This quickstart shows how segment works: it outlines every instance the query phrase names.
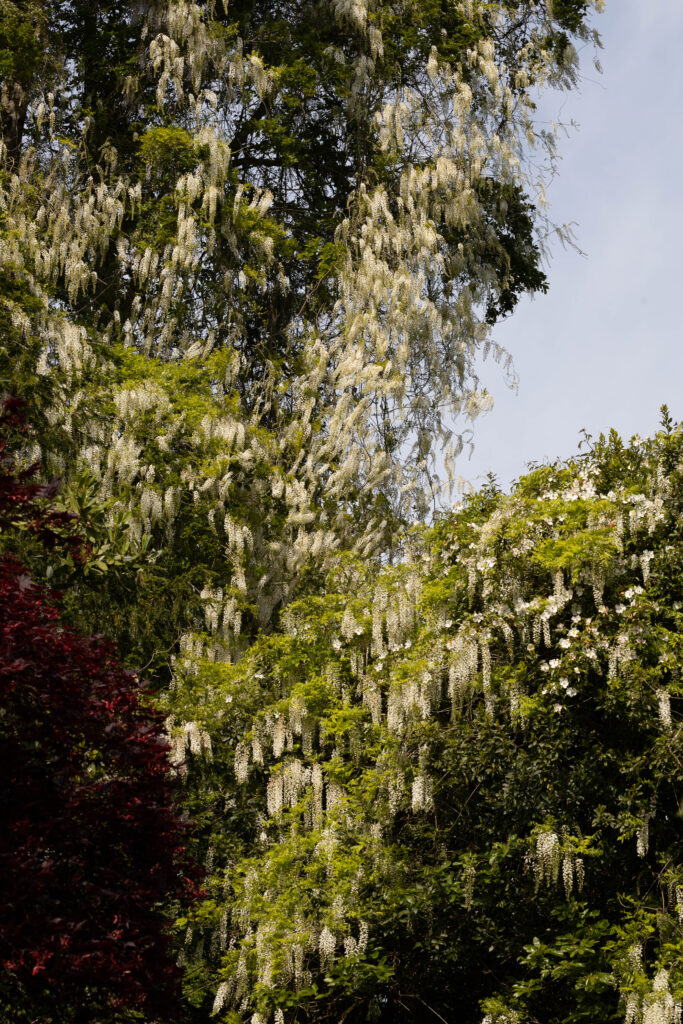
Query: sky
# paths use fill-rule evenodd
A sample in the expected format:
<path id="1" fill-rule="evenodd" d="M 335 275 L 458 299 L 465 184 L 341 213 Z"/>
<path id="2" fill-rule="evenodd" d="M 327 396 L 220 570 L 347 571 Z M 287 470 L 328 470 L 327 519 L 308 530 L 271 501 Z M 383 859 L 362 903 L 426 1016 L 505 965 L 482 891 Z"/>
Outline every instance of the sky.
<path id="1" fill-rule="evenodd" d="M 501 368 L 491 361 L 481 366 L 481 381 L 494 396 L 494 409 L 474 422 L 474 454 L 460 457 L 457 471 L 477 486 L 490 470 L 504 489 L 525 470 L 527 462 L 573 455 L 584 427 L 594 436 L 613 427 L 623 435 L 646 435 L 656 431 L 661 403 L 668 403 L 674 419 L 683 420 L 683 104 L 683 69 L 680 62 L 683 33 L 682 0 L 607 0 L 605 12 L 594 17 L 605 47 L 599 56 L 604 74 L 593 69 L 593 46 L 583 52 L 583 80 L 578 91 L 554 95 L 543 102 L 543 116 L 580 125 L 561 141 L 559 173 L 548 189 L 550 217 L 557 223 L 571 223 L 583 255 L 554 243 L 547 271 L 549 294 L 523 299 L 514 314 L 494 330 L 494 338 L 511 353 L 520 382 L 517 395 L 507 388 Z"/>

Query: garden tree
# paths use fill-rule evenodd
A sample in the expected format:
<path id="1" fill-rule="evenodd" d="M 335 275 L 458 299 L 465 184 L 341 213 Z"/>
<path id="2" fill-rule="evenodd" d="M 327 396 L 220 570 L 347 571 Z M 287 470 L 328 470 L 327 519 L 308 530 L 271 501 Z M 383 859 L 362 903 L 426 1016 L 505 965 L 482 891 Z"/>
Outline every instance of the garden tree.
<path id="1" fill-rule="evenodd" d="M 521 292 L 546 287 L 539 263 L 542 221 L 530 151 L 553 141 L 534 129 L 532 91 L 546 84 L 568 87 L 576 79 L 576 43 L 593 37 L 586 20 L 595 1 L 469 3 L 448 5 L 431 1 L 198 4 L 185 3 L 19 4 L 4 0 L 0 8 L 4 81 L 2 127 L 6 154 L 1 183 L 2 371 L 5 386 L 30 401 L 34 440 L 50 471 L 65 475 L 65 494 L 74 506 L 93 488 L 110 507 L 120 547 L 147 545 L 146 586 L 132 573 L 103 578 L 99 589 L 71 589 L 85 628 L 94 619 L 123 625 L 120 650 L 131 664 L 149 663 L 162 675 L 172 649 L 203 613 L 220 624 L 219 646 L 234 651 L 285 604 L 306 577 L 343 547 L 366 553 L 390 548 L 396 527 L 432 499 L 432 453 L 449 447 L 449 415 L 473 416 L 489 399 L 476 380 L 475 360 L 490 347 L 489 325 L 513 308 Z"/>
<path id="2" fill-rule="evenodd" d="M 212 737 L 214 761 L 190 757 L 187 792 L 210 835 L 208 896 L 192 917 L 184 949 L 189 992 L 201 1021 L 211 1006 L 216 1021 L 289 1022 L 436 1021 L 577 1024 L 584 1021 L 672 1024 L 680 1020 L 683 991 L 682 727 L 681 634 L 683 623 L 683 429 L 666 416 L 657 436 L 625 445 L 615 433 L 598 439 L 573 460 L 537 467 L 506 497 L 490 484 L 429 528 L 415 528 L 400 562 L 387 566 L 352 558 L 340 560 L 321 591 L 288 605 L 281 633 L 261 637 L 238 664 L 212 664 L 188 657 L 177 668 L 184 696 L 173 699 L 174 713 L 201 714 Z"/>
<path id="3" fill-rule="evenodd" d="M 400 529 L 435 497 L 433 454 L 440 450 L 450 473 L 458 442 L 449 423 L 488 404 L 475 363 L 493 344 L 489 329 L 524 293 L 546 287 L 540 263 L 545 226 L 534 160 L 553 153 L 553 139 L 534 127 L 534 96 L 542 86 L 570 87 L 577 77 L 576 44 L 596 40 L 588 19 L 600 0 L 318 0 L 311 2 L 1 4 L 3 168 L 0 170 L 0 375 L 5 387 L 27 399 L 32 430 L 25 453 L 63 476 L 62 509 L 86 513 L 93 555 L 86 568 L 41 554 L 31 561 L 63 588 L 70 623 L 115 636 L 125 666 L 145 667 L 163 693 L 177 761 L 187 758 L 188 789 L 207 861 L 219 875 L 270 843 L 261 786 L 235 788 L 233 741 L 242 745 L 260 706 L 293 699 L 291 686 L 309 677 L 287 606 L 308 594 L 323 624 L 340 599 L 334 595 L 354 587 L 360 604 L 374 586 L 375 561 L 402 553 Z M 304 989 L 273 995 L 267 970 L 255 989 L 249 949 L 257 935 L 265 956 L 278 939 L 283 910 L 275 886 L 261 893 L 273 905 L 273 944 L 256 922 L 250 936 L 248 900 L 230 873 L 226 898 L 244 909 L 232 917 L 217 891 L 190 925 L 181 917 L 189 991 L 200 1020 L 229 993 L 221 985 L 221 946 L 234 938 L 241 1015 L 287 1009 L 289 999 L 314 1014 L 401 1010 L 366 894 L 350 881 L 348 911 L 335 904 L 339 922 L 356 918 L 374 926 L 342 935 L 359 944 L 357 997 L 303 976 L 327 899 L 309 886 L 307 847 L 319 843 L 314 829 L 276 849 L 301 866 L 300 938 L 282 937 Z M 329 957 L 343 926 L 320 925 Z M 240 692 L 249 670 L 249 701 L 225 691 L 226 674 Z M 368 779 L 340 749 L 340 785 L 346 771 Z M 308 767 L 318 800 L 325 781 L 313 761 Z M 409 627 L 411 587 L 403 598 L 401 628 Z M 391 764 L 394 734 L 378 735 Z M 347 848 L 358 864 L 363 841 Z M 339 741 L 351 727 L 338 715 Z M 335 786 L 323 799 L 332 814 Z"/>
<path id="4" fill-rule="evenodd" d="M 54 488 L 33 482 L 36 466 L 20 471 L 6 446 L 7 427 L 19 427 L 17 412 L 6 404 L 0 421 L 0 523 L 3 553 L 0 557 L 0 735 L 3 751 L 0 794 L 0 1013 L 6 1021 L 70 1022 L 140 1019 L 140 1011 L 153 1014 L 155 1020 L 178 1020 L 178 971 L 169 954 L 167 906 L 189 898 L 193 885 L 182 872 L 196 872 L 185 854 L 187 826 L 181 822 L 174 795 L 162 717 L 144 698 L 137 678 L 121 669 L 109 643 L 61 628 L 56 594 L 34 583 L 10 547 L 30 543 L 60 549 L 67 560 L 87 561 L 89 554 L 72 518 L 52 507 Z"/>

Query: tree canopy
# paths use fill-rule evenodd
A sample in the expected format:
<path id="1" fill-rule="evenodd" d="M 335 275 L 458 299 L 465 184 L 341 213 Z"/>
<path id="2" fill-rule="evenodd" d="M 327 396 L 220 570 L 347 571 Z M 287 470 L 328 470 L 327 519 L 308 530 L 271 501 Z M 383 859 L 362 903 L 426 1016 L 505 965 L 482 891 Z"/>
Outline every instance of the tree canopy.
<path id="1" fill-rule="evenodd" d="M 128 664 L 150 664 L 159 680 L 169 676 L 169 654 L 213 601 L 224 647 L 235 654 L 344 549 L 368 555 L 391 551 L 404 522 L 424 513 L 436 496 L 435 455 L 451 470 L 461 432 L 490 398 L 477 379 L 477 361 L 488 351 L 505 358 L 490 336 L 491 323 L 512 310 L 520 294 L 546 287 L 541 261 L 544 220 L 534 162 L 553 152 L 553 138 L 534 125 L 534 96 L 543 85 L 571 87 L 577 72 L 576 46 L 594 38 L 586 0 L 445 4 L 424 0 L 282 3 L 16 3 L 4 0 L 0 6 L 0 51 L 3 63 L 0 291 L 3 308 L 0 372 L 7 388 L 28 401 L 35 449 L 50 473 L 64 476 L 63 500 L 77 513 L 100 501 L 96 544 L 117 566 L 95 586 L 74 585 L 67 596 L 81 625 L 107 620 Z"/>
<path id="2" fill-rule="evenodd" d="M 23 536 L 13 542 L 33 578 L 62 589 L 65 630 L 45 654 L 101 629 L 114 639 L 123 668 L 145 670 L 161 708 L 208 888 L 191 912 L 179 912 L 167 891 L 189 1020 L 272 1024 L 446 1020 L 480 1024 L 678 1023 L 680 1019 L 683 885 L 680 845 L 681 428 L 667 416 L 652 439 L 599 438 L 568 462 L 534 468 L 505 496 L 492 483 L 452 510 L 443 501 L 437 469 L 450 473 L 467 424 L 490 400 L 479 374 L 486 353 L 505 359 L 491 331 L 525 293 L 545 290 L 542 166 L 554 157 L 554 137 L 534 122 L 539 89 L 575 85 L 579 50 L 599 45 L 591 20 L 599 0 L 367 0 L 53 3 L 0 1 L 0 304 L 0 368 L 5 387 L 26 400 L 30 425 L 18 456 L 63 479 L 53 507 L 57 526 L 78 515 L 86 541 L 83 558 Z M 95 643 L 80 681 L 96 679 L 94 660 L 111 657 Z M 41 628 L 23 591 L 25 628 Z"/>

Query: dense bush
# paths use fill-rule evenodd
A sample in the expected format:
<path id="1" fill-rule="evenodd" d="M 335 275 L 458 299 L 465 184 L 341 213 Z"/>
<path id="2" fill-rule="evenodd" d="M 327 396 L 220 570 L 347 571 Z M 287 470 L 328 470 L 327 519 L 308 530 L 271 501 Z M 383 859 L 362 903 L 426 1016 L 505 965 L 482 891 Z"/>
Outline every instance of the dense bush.
<path id="1" fill-rule="evenodd" d="M 236 666 L 216 665 L 186 653 L 173 706 L 212 737 L 213 761 L 191 757 L 187 796 L 204 812 L 205 841 L 213 871 L 209 894 L 192 921 L 185 954 L 200 1002 L 198 967 L 213 950 L 215 1007 L 225 1021 L 242 1020 L 246 1005 L 265 1021 L 482 1021 L 572 1024 L 623 1020 L 662 1024 L 678 1020 L 683 989 L 683 868 L 680 808 L 683 779 L 681 649 L 683 625 L 683 431 L 667 418 L 656 437 L 624 445 L 615 434 L 590 444 L 580 458 L 534 469 L 506 496 L 489 485 L 429 529 L 416 529 L 400 561 L 393 566 L 341 560 L 323 592 L 289 606 L 281 635 L 262 637 Z"/>
<path id="2" fill-rule="evenodd" d="M 185 831 L 175 806 L 162 718 L 145 698 L 137 678 L 119 667 L 112 646 L 100 637 L 85 637 L 60 625 L 59 596 L 34 583 L 17 555 L 6 551 L 0 558 L 0 737 L 3 751 L 0 794 L 0 1010 L 8 1020 L 65 1020 L 103 1020 L 127 1009 L 149 1010 L 158 1019 L 177 1013 L 175 994 L 178 970 L 169 958 L 165 906 L 187 893 Z M 27 534 L 39 545 L 66 546 L 77 560 L 85 557 L 74 520 L 51 507 L 55 487 L 37 485 L 32 481 L 36 466 L 20 472 L 4 441 L 7 428 L 20 426 L 14 403 L 6 403 L 0 422 L 0 520 L 4 547 Z"/>

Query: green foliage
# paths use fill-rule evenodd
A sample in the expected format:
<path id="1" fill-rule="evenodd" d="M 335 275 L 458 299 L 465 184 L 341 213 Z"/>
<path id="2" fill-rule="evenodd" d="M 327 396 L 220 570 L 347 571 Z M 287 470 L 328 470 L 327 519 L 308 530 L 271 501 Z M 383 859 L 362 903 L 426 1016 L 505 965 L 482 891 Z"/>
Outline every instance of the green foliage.
<path id="1" fill-rule="evenodd" d="M 409 1021 L 435 1015 L 447 1020 L 563 1024 L 618 1019 L 671 1021 L 681 988 L 683 865 L 680 858 L 681 706 L 680 660 L 683 430 L 665 417 L 664 430 L 646 441 L 602 437 L 575 460 L 533 470 L 508 497 L 490 486 L 427 530 L 415 530 L 400 561 L 391 567 L 342 560 L 322 592 L 288 606 L 281 635 L 258 639 L 222 680 L 218 669 L 190 659 L 170 706 L 201 708 L 212 741 L 213 761 L 188 764 L 186 787 L 192 807 L 206 807 L 202 778 L 222 760 L 232 808 L 231 824 L 204 816 L 203 848 L 211 850 L 210 898 L 195 920 L 186 956 L 211 966 L 192 998 L 226 1020 L 239 1004 L 267 1020 L 279 1009 L 287 1020 Z"/>
<path id="2" fill-rule="evenodd" d="M 36 578 L 59 585 L 70 623 L 114 636 L 124 665 L 145 671 L 167 712 L 173 755 L 208 876 L 206 897 L 174 927 L 192 1020 L 304 1021 L 510 1018 L 611 1019 L 618 1001 L 607 974 L 647 1004 L 651 955 L 674 966 L 676 929 L 650 933 L 660 863 L 633 854 L 646 826 L 673 849 L 674 799 L 664 786 L 675 733 L 656 724 L 655 704 L 676 714 L 679 611 L 672 604 L 682 560 L 673 541 L 665 559 L 655 553 L 678 486 L 680 432 L 671 421 L 650 449 L 601 438 L 570 465 L 540 468 L 507 497 L 493 483 L 428 529 L 406 527 L 432 500 L 432 455 L 450 442 L 448 415 L 473 417 L 486 402 L 474 369 L 492 323 L 513 311 L 522 293 L 546 289 L 541 262 L 542 214 L 529 197 L 523 162 L 534 127 L 531 88 L 575 83 L 575 43 L 594 39 L 584 1 L 444 4 L 440 0 L 165 2 L 15 4 L 0 0 L 0 62 L 9 83 L 0 96 L 0 375 L 5 389 L 27 398 L 31 427 L 19 455 L 62 479 L 62 506 L 82 522 L 88 548 L 78 563 L 13 538 Z M 575 874 L 566 903 L 552 880 L 559 854 Z M 646 970 L 628 972 L 624 951 L 645 935 Z M 671 484 L 658 505 L 652 459 Z M 577 897 L 581 860 L 586 864 L 586 895 Z M 672 854 L 666 884 L 681 884 Z M 550 661 L 572 659 L 564 677 Z M 571 955 L 569 935 L 584 928 Z"/>
<path id="3" fill-rule="evenodd" d="M 21 81 L 25 86 L 30 83 L 44 51 L 38 31 L 41 10 L 39 4 L 19 4 L 6 0 L 2 0 L 0 7 L 0 77 L 4 82 L 13 81 Z"/>

